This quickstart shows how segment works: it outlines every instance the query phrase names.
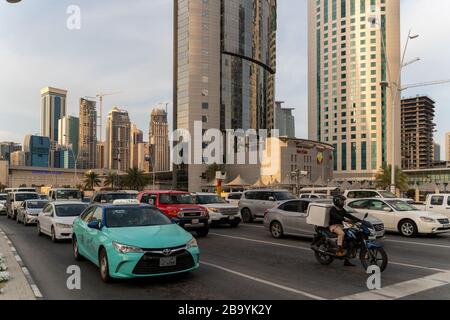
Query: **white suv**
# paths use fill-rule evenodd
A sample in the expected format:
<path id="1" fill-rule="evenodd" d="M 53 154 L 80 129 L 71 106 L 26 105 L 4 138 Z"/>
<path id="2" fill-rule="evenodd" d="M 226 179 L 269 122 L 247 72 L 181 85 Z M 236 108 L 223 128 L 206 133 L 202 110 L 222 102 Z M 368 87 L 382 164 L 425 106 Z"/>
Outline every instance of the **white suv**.
<path id="1" fill-rule="evenodd" d="M 250 190 L 243 193 L 239 206 L 242 217 L 243 222 L 247 223 L 251 223 L 256 218 L 264 218 L 266 211 L 275 207 L 285 201 L 297 199 L 292 193 L 286 190 Z"/>
<path id="2" fill-rule="evenodd" d="M 370 198 L 391 199 L 396 199 L 404 201 L 408 203 L 409 204 L 414 204 L 414 200 L 406 198 L 399 198 L 395 195 L 389 191 L 383 190 L 377 190 L 361 189 L 359 190 L 346 190 L 344 194 L 345 197 L 350 200 L 351 199 L 366 199 Z"/>
<path id="3" fill-rule="evenodd" d="M 13 220 L 17 219 L 17 216 L 18 210 L 21 206 L 24 201 L 29 200 L 36 200 L 40 199 L 38 193 L 34 192 L 10 192 L 12 193 L 8 193 L 7 201 L 6 203 L 7 217 L 13 219 Z"/>
<path id="4" fill-rule="evenodd" d="M 238 226 L 242 220 L 240 212 L 238 206 L 227 203 L 225 200 L 218 195 L 213 193 L 195 193 L 194 196 L 196 200 L 196 204 L 198 204 L 204 207 L 208 210 L 211 222 L 212 225 L 227 224 L 234 228 Z"/>

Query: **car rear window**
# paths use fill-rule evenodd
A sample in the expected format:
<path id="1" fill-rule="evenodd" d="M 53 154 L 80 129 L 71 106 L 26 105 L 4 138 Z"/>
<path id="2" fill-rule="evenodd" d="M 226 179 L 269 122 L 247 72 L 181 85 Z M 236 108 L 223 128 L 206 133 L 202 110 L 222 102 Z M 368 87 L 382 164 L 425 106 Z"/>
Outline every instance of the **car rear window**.
<path id="1" fill-rule="evenodd" d="M 29 194 L 17 193 L 15 196 L 15 201 L 20 202 L 27 201 L 25 200 L 30 200 L 39 199 L 39 198 L 38 194 Z"/>
<path id="2" fill-rule="evenodd" d="M 44 207 L 48 202 L 49 201 L 28 201 L 27 204 L 27 208 L 32 209 L 43 209 Z"/>
<path id="3" fill-rule="evenodd" d="M 56 208 L 56 215 L 59 217 L 75 217 L 80 216 L 83 212 L 88 206 L 88 205 L 84 203 L 81 203 L 77 204 L 67 204 L 57 205 Z"/>

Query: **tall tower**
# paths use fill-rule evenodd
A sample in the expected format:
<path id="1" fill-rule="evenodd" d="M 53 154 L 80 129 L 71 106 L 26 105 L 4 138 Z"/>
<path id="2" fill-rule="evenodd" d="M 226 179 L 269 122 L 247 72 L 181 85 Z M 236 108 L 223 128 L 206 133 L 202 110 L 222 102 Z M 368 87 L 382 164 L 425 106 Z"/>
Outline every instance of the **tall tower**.
<path id="1" fill-rule="evenodd" d="M 138 129 L 138 127 L 134 124 L 131 125 L 130 147 L 130 168 L 139 168 L 139 148 L 140 146 L 143 142 L 143 131 Z"/>
<path id="2" fill-rule="evenodd" d="M 164 110 L 158 109 L 154 109 L 151 114 L 150 126 L 149 131 L 149 137 L 150 155 L 152 159 L 151 163 L 152 165 L 151 171 L 158 172 L 165 172 L 170 171 L 170 157 L 169 136 L 168 119 L 167 114 Z"/>
<path id="3" fill-rule="evenodd" d="M 78 154 L 79 136 L 80 122 L 78 117 L 66 116 L 60 119 L 58 123 L 59 130 L 58 144 L 66 147 L 70 147 L 74 157 L 76 159 Z"/>
<path id="4" fill-rule="evenodd" d="M 66 103 L 67 91 L 65 90 L 50 87 L 46 87 L 41 90 L 41 136 L 45 136 L 50 138 L 51 143 L 55 144 L 58 142 L 59 132 L 58 124 L 59 120 L 63 118 L 66 114 Z"/>
<path id="5" fill-rule="evenodd" d="M 96 168 L 96 164 L 97 158 L 96 154 L 97 152 L 97 119 L 96 102 L 84 99 L 80 99 L 79 129 L 79 156 L 78 163 L 80 168 L 85 169 L 92 169 Z"/>
<path id="6" fill-rule="evenodd" d="M 331 144 L 335 147 L 334 160 L 335 178 L 345 180 L 371 180 L 384 163 L 392 164 L 391 145 L 393 133 L 396 143 L 395 165 L 399 166 L 401 162 L 400 143 L 400 96 L 398 95 L 393 109 L 393 91 L 380 85 L 382 81 L 395 82 L 400 68 L 400 0 L 308 0 L 309 65 L 309 138 Z M 395 111 L 395 132 L 392 132 L 392 118 Z"/>
<path id="7" fill-rule="evenodd" d="M 128 113 L 127 111 L 115 108 L 109 112 L 106 128 L 105 153 L 106 168 L 112 170 L 117 170 L 123 172 L 127 171 L 130 167 L 130 133 L 131 125 Z"/>
<path id="8" fill-rule="evenodd" d="M 194 122 L 201 122 L 204 129 L 219 129 L 223 131 L 227 129 L 272 129 L 274 125 L 277 11 L 277 0 L 234 0 L 196 1 L 174 0 L 174 129 L 187 129 L 193 137 Z M 205 170 L 205 165 L 175 166 L 175 188 L 199 191 L 202 183 L 199 178 Z M 196 149 L 195 153 L 201 152 L 201 147 Z"/>

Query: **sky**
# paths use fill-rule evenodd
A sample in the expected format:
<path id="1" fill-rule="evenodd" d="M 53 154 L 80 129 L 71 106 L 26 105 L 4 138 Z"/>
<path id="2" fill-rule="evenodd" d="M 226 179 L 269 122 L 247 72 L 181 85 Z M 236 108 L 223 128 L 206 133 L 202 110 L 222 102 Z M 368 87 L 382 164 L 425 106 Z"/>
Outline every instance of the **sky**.
<path id="1" fill-rule="evenodd" d="M 172 0 L 24 0 L 19 4 L 11 5 L 4 0 L 0 1 L 0 140 L 22 142 L 25 134 L 38 134 L 40 130 L 40 88 L 52 86 L 68 90 L 68 114 L 78 116 L 78 101 L 80 97 L 94 96 L 98 93 L 120 92 L 105 98 L 104 120 L 108 111 L 116 106 L 129 111 L 131 119 L 147 136 L 150 111 L 161 103 L 172 101 Z M 420 57 L 421 61 L 406 68 L 403 74 L 403 84 L 409 84 L 450 78 L 450 21 L 445 13 L 450 11 L 450 0 L 401 0 L 402 6 L 401 24 L 403 41 L 410 28 L 421 37 L 411 42 L 406 59 Z M 277 100 L 285 101 L 287 106 L 295 108 L 297 137 L 307 138 L 307 0 L 278 0 L 277 65 Z M 405 97 L 427 94 L 436 101 L 436 141 L 444 147 L 444 134 L 450 131 L 450 84 L 413 89 L 404 92 Z M 65 26 L 69 15 L 66 11 L 70 5 L 78 5 L 81 9 L 81 30 L 70 30 Z"/>

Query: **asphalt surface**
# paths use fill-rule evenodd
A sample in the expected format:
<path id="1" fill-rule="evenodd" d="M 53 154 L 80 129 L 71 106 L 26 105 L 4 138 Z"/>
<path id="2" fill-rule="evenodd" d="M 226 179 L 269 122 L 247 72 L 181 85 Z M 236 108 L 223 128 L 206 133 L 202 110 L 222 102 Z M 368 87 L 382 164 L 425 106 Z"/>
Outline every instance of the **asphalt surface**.
<path id="1" fill-rule="evenodd" d="M 72 248 L 70 242 L 54 244 L 47 236 L 39 237 L 34 226 L 25 227 L 0 215 L 0 228 L 8 235 L 30 271 L 40 290 L 46 299 L 76 300 L 107 299 L 121 300 L 126 299 L 177 299 L 186 300 L 209 299 L 270 300 L 287 299 L 291 300 L 316 299 L 336 299 L 357 297 L 363 299 L 371 297 L 366 284 L 368 276 L 356 260 L 357 267 L 348 268 L 338 261 L 327 267 L 318 264 L 309 248 L 310 240 L 298 238 L 273 239 L 260 223 L 239 226 L 236 230 L 226 227 L 213 229 L 207 238 L 199 239 L 201 254 L 201 266 L 199 270 L 186 275 L 122 281 L 117 281 L 112 284 L 104 284 L 100 278 L 98 268 L 88 261 L 76 262 L 72 256 Z M 382 276 L 382 297 L 392 299 L 441 299 L 450 300 L 450 235 L 431 237 L 421 237 L 414 239 L 406 239 L 394 234 L 388 234 L 386 242 L 386 249 L 390 262 L 388 268 Z M 66 283 L 69 276 L 66 271 L 70 265 L 78 265 L 81 269 L 81 290 L 68 290 Z"/>

